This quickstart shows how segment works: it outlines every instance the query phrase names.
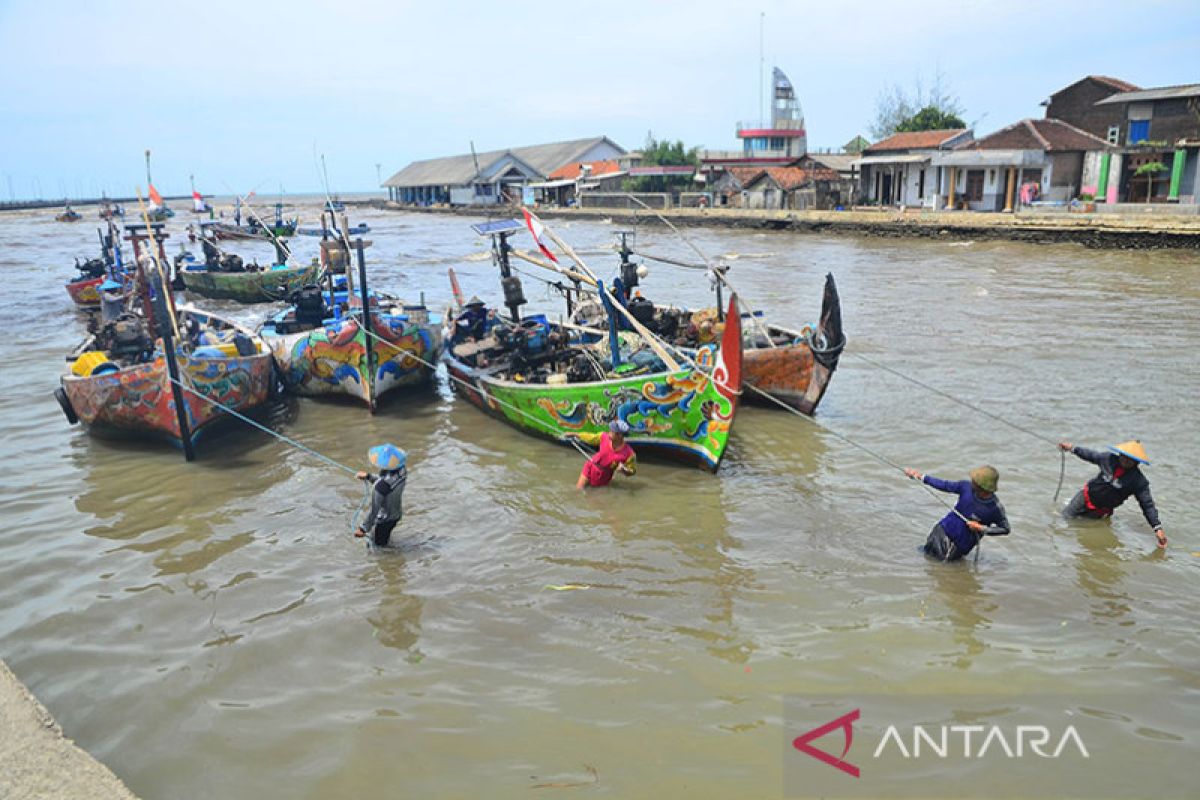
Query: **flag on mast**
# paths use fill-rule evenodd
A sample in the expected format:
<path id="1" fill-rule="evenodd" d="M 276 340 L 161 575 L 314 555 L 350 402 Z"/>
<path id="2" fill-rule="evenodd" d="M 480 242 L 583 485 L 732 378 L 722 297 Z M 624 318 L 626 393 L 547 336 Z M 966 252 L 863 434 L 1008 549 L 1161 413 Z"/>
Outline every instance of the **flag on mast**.
<path id="1" fill-rule="evenodd" d="M 522 208 L 526 223 L 535 241 L 542 253 L 548 257 L 553 263 L 558 264 L 558 260 L 554 255 L 547 247 L 543 240 L 544 226 L 537 217 L 532 214 L 528 209 Z"/>
<path id="2" fill-rule="evenodd" d="M 149 185 L 149 196 L 152 206 L 161 207 L 164 205 L 163 198 L 151 182 Z"/>
<path id="3" fill-rule="evenodd" d="M 197 191 L 193 189 L 192 195 L 194 207 L 194 211 L 198 213 L 204 212 L 208 210 L 208 208 L 201 194 Z"/>

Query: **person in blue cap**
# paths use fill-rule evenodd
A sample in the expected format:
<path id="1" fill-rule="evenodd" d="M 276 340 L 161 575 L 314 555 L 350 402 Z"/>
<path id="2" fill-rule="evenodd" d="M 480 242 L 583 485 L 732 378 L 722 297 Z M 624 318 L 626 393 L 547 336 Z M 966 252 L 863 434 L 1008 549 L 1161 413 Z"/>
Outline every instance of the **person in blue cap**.
<path id="1" fill-rule="evenodd" d="M 383 444 L 369 449 L 369 462 L 381 471 L 378 476 L 360 470 L 355 476 L 360 480 L 369 481 L 374 484 L 369 511 L 355 532 L 355 537 L 364 537 L 371 532 L 373 544 L 380 547 L 388 545 L 393 530 L 402 518 L 402 498 L 407 479 L 406 452 L 391 444 Z"/>
<path id="2" fill-rule="evenodd" d="M 1131 496 L 1136 497 L 1144 517 L 1155 533 L 1158 546 L 1164 549 L 1168 543 L 1150 491 L 1149 481 L 1138 466 L 1151 464 L 1140 440 L 1131 440 L 1108 447 L 1109 452 L 1098 451 L 1061 442 L 1059 448 L 1099 467 L 1100 472 L 1086 484 L 1068 503 L 1063 512 L 1067 518 L 1081 517 L 1099 519 L 1110 517 L 1115 509 Z"/>
<path id="3" fill-rule="evenodd" d="M 97 288 L 101 303 L 101 320 L 103 324 L 114 321 L 123 313 L 126 297 L 121 283 L 109 276 Z"/>

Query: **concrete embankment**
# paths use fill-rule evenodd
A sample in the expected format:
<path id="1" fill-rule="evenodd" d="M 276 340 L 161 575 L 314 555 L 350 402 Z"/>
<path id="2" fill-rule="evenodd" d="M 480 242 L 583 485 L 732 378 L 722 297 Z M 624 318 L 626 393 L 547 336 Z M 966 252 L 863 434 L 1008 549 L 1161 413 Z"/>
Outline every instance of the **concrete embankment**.
<path id="1" fill-rule="evenodd" d="M 0 663 L 0 798 L 7 800 L 111 800 L 137 800 L 128 788 L 105 766 L 65 737 L 61 729 L 49 713 L 1 660 Z"/>
<path id="2" fill-rule="evenodd" d="M 1020 213 L 938 212 L 916 210 L 782 211 L 735 209 L 688 209 L 659 211 L 675 225 L 694 227 L 723 227 L 812 233 L 978 240 L 988 239 L 1037 242 L 1073 242 L 1096 248 L 1137 249 L 1179 248 L 1200 250 L 1200 215 L 1156 212 L 1105 213 L 1027 212 Z M 608 219 L 626 224 L 651 225 L 662 224 L 656 213 L 642 209 L 576 208 L 546 209 L 536 211 L 542 218 Z M 390 202 L 375 202 L 376 207 L 393 210 L 462 214 L 472 216 L 498 212 L 496 208 L 415 208 Z"/>

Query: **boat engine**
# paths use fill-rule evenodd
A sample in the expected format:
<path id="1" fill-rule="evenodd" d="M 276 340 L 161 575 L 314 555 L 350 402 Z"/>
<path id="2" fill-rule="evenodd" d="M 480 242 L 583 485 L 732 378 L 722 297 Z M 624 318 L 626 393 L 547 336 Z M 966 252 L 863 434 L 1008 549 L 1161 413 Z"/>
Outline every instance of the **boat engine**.
<path id="1" fill-rule="evenodd" d="M 141 317 L 131 313 L 125 313 L 113 321 L 106 324 L 101 331 L 97 341 L 103 344 L 102 349 L 108 352 L 111 359 L 131 363 L 136 363 L 146 360 L 145 356 L 153 350 L 154 344 Z"/>
<path id="2" fill-rule="evenodd" d="M 106 265 L 103 259 L 98 258 L 94 258 L 88 260 L 81 264 L 77 258 L 74 266 L 81 274 L 80 279 L 98 278 L 104 276 L 106 272 Z"/>
<path id="3" fill-rule="evenodd" d="M 320 326 L 329 314 L 329 310 L 324 301 L 322 290 L 317 285 L 308 285 L 293 293 L 290 299 L 294 306 L 296 322 L 306 328 Z"/>
<path id="4" fill-rule="evenodd" d="M 217 271 L 230 273 L 246 271 L 242 258 L 235 254 L 226 254 L 219 259 L 217 263 Z"/>
<path id="5" fill-rule="evenodd" d="M 627 307 L 633 317 L 640 323 L 648 328 L 650 328 L 654 322 L 655 314 L 655 308 L 652 302 L 641 295 L 637 295 L 630 299 Z"/>

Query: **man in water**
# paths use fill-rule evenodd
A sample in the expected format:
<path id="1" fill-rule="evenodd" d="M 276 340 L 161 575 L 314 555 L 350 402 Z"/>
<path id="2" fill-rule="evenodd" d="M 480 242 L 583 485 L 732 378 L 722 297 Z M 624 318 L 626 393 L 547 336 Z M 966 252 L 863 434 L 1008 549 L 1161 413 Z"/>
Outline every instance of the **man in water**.
<path id="1" fill-rule="evenodd" d="M 381 471 L 378 477 L 368 472 L 357 472 L 356 477 L 360 480 L 369 481 L 374 484 L 368 513 L 355 532 L 355 537 L 365 537 L 368 533 L 372 533 L 372 541 L 375 546 L 383 547 L 389 543 L 392 532 L 402 517 L 402 498 L 407 479 L 406 452 L 392 445 L 384 444 L 369 449 L 369 462 Z"/>
<path id="2" fill-rule="evenodd" d="M 1094 519 L 1106 518 L 1131 495 L 1136 497 L 1144 517 L 1153 530 L 1160 548 L 1165 548 L 1168 543 L 1150 491 L 1149 481 L 1138 467 L 1142 464 L 1150 465 L 1145 449 L 1139 440 L 1131 440 L 1108 448 L 1110 452 L 1097 451 L 1075 446 L 1068 442 L 1060 442 L 1059 448 L 1098 466 L 1101 470 L 1069 502 L 1062 513 L 1069 518 L 1084 517 Z"/>
<path id="3" fill-rule="evenodd" d="M 904 470 L 906 475 L 940 491 L 959 495 L 959 499 L 953 510 L 933 527 L 924 546 L 925 554 L 941 561 L 953 561 L 961 559 L 974 549 L 983 536 L 1009 535 L 1010 529 L 1005 511 L 995 494 L 998 483 L 998 471 L 990 466 L 983 466 L 971 471 L 967 481 L 949 481 L 926 475 L 912 468 Z"/>
<path id="4" fill-rule="evenodd" d="M 601 434 L 578 434 L 573 436 L 592 445 L 599 444 L 599 451 L 586 462 L 577 481 L 577 489 L 583 489 L 588 486 L 601 487 L 609 484 L 618 469 L 627 477 L 636 474 L 636 456 L 632 447 L 624 440 L 630 429 L 628 424 L 621 420 L 613 420 L 609 426 L 609 431 Z"/>

